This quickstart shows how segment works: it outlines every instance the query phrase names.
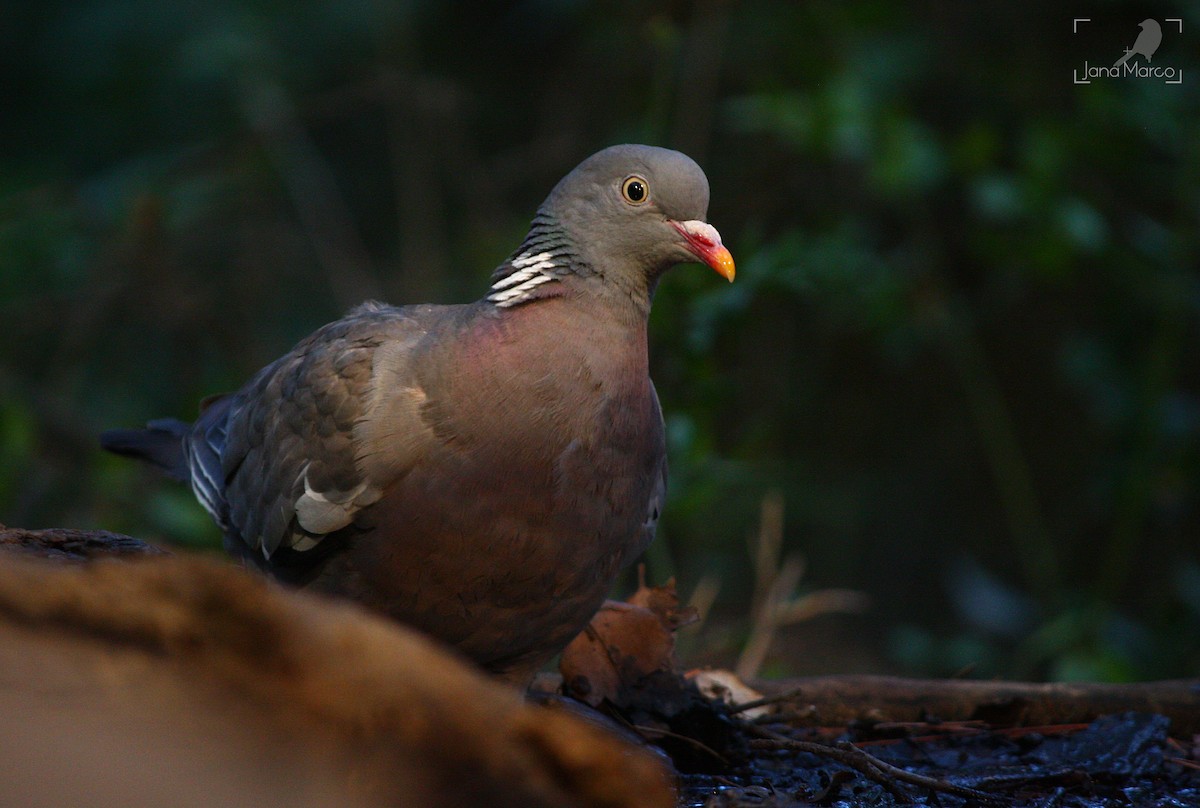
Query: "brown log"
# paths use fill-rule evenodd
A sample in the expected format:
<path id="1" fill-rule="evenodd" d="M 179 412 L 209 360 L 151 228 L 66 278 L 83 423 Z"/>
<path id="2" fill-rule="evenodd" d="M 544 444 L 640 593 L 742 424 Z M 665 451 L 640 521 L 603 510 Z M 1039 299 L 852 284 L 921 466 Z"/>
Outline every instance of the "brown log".
<path id="1" fill-rule="evenodd" d="M 779 702 L 782 709 L 795 714 L 795 723 L 812 726 L 842 726 L 858 720 L 911 722 L 935 719 L 946 721 L 980 720 L 999 726 L 1036 726 L 1089 722 L 1102 715 L 1131 711 L 1163 714 L 1172 720 L 1172 734 L 1185 735 L 1200 732 L 1200 680 L 1193 679 L 1124 684 L 1074 683 L 1040 683 L 960 680 L 931 680 L 869 675 L 840 675 L 753 682 L 754 686 L 765 694 L 794 694 Z"/>
<path id="2" fill-rule="evenodd" d="M 165 555 L 61 565 L 6 552 L 0 558 L 0 791 L 6 806 L 281 806 L 304 808 L 311 806 L 669 806 L 673 802 L 666 773 L 657 759 L 563 713 L 528 705 L 519 693 L 480 673 L 430 641 L 352 606 L 282 589 L 225 562 Z"/>
<path id="3" fill-rule="evenodd" d="M 59 528 L 35 530 L 6 527 L 0 523 L 0 551 L 17 552 L 51 561 L 76 562 L 88 561 L 103 557 L 128 557 L 148 555 L 166 555 L 167 551 L 130 536 L 104 531 L 93 531 Z"/>

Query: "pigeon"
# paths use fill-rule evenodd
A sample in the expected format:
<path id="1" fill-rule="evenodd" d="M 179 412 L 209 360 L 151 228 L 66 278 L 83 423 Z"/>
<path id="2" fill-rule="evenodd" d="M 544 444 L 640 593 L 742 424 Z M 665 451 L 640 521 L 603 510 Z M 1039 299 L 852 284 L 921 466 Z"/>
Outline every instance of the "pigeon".
<path id="1" fill-rule="evenodd" d="M 1145 57 L 1146 61 L 1150 62 L 1154 54 L 1160 46 L 1162 39 L 1162 32 L 1160 24 L 1155 19 L 1147 19 L 1138 25 L 1141 29 L 1132 48 L 1126 49 L 1124 55 L 1114 64 L 1114 68 L 1122 65 L 1132 57 L 1139 54 Z"/>
<path id="2" fill-rule="evenodd" d="M 109 430 L 100 437 L 104 449 L 150 462 L 190 487 L 223 532 L 226 551 L 283 582 L 353 600 L 448 643 L 487 670 L 520 685 L 586 627 L 617 576 L 652 541 L 668 485 L 664 427 L 658 396 L 648 374 L 647 319 L 662 272 L 679 263 L 703 262 L 732 282 L 736 267 L 716 228 L 705 222 L 710 188 L 701 167 L 681 152 L 638 144 L 602 149 L 565 175 L 537 210 L 523 243 L 493 271 L 486 295 L 473 304 L 392 306 L 368 301 L 307 337 L 235 392 L 206 399 L 194 424 L 161 418 L 140 429 Z"/>

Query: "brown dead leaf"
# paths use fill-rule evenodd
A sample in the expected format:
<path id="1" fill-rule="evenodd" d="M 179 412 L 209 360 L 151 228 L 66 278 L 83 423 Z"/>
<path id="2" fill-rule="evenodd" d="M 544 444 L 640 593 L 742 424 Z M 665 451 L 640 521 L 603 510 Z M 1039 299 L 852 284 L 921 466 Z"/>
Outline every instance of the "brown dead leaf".
<path id="1" fill-rule="evenodd" d="M 638 572 L 639 586 L 636 592 L 627 600 L 629 604 L 646 608 L 657 615 L 667 629 L 673 631 L 698 622 L 700 618 L 698 610 L 692 606 L 681 606 L 674 577 L 670 578 L 663 586 L 649 587 L 645 581 L 645 565 L 639 565 Z"/>
<path id="2" fill-rule="evenodd" d="M 564 689 L 568 694 L 593 706 L 598 706 L 605 701 L 620 706 L 625 705 L 628 693 L 639 688 L 656 675 L 680 676 L 675 654 L 674 630 L 699 619 L 694 608 L 680 606 L 673 579 L 661 587 L 647 587 L 642 579 L 638 591 L 627 602 L 607 601 L 593 618 L 588 627 L 569 644 L 562 654 L 560 665 Z"/>

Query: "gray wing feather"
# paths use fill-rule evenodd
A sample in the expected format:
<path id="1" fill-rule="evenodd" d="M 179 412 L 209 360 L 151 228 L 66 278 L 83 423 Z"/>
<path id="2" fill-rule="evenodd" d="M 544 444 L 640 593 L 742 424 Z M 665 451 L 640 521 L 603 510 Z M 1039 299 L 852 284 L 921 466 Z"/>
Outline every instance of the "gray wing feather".
<path id="1" fill-rule="evenodd" d="M 226 530 L 228 526 L 228 510 L 224 495 L 225 477 L 221 456 L 226 442 L 226 427 L 232 396 L 215 396 L 202 402 L 201 413 L 184 444 L 186 462 L 190 475 L 191 486 L 196 497 L 222 530 Z"/>
<path id="2" fill-rule="evenodd" d="M 425 430 L 419 418 L 395 421 L 396 412 L 381 387 L 381 376 L 386 376 L 392 393 L 404 398 L 404 384 L 414 384 L 407 372 L 409 354 L 424 332 L 418 319 L 405 310 L 375 304 L 363 307 L 315 332 L 284 356 L 258 373 L 241 391 L 213 402 L 198 419 L 189 441 L 189 463 L 196 495 L 228 535 L 268 559 L 282 546 L 301 551 L 315 547 L 323 537 L 351 524 L 357 511 L 378 500 L 385 485 L 408 468 Z M 386 449 L 387 463 L 363 462 L 378 418 L 391 416 L 390 429 L 414 433 Z"/>
<path id="3" fill-rule="evenodd" d="M 668 460 L 664 445 L 655 482 L 646 510 L 646 519 L 643 525 L 642 551 L 649 546 L 655 535 L 659 519 L 665 506 L 668 482 Z M 654 402 L 658 417 L 658 421 L 662 423 L 661 405 L 658 398 L 656 390 L 652 384 L 651 389 L 654 395 Z"/>

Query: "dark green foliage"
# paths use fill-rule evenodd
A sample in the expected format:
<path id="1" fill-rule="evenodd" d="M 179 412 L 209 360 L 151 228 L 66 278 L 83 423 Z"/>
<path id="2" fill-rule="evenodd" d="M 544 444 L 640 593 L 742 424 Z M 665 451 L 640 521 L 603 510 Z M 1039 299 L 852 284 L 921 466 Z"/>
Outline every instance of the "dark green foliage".
<path id="1" fill-rule="evenodd" d="M 780 489 L 787 502 L 786 544 L 809 557 L 809 584 L 863 588 L 876 602 L 858 632 L 895 651 L 887 667 L 947 673 L 971 661 L 990 674 L 1121 678 L 1194 674 L 1200 664 L 1200 276 L 1200 22 L 1186 5 L 1105 4 L 1073 35 L 1073 4 L 899 3 L 493 4 L 256 2 L 162 4 L 65 1 L 13 5 L 0 13 L 0 68 L 7 96 L 0 120 L 0 393 L 0 521 L 22 526 L 96 527 L 213 546 L 219 537 L 185 490 L 97 450 L 98 432 L 163 416 L 191 418 L 202 396 L 235 387 L 305 334 L 365 297 L 449 302 L 481 295 L 489 272 L 519 242 L 534 207 L 559 176 L 596 148 L 628 139 L 682 148 L 706 167 L 712 188 L 710 216 L 739 262 L 733 287 L 693 266 L 663 280 L 653 318 L 652 359 L 671 434 L 672 491 L 650 575 L 679 574 L 684 592 L 707 570 L 724 578 L 718 612 L 741 617 L 751 588 L 746 541 L 765 491 Z M 1071 83 L 1081 63 L 1112 64 L 1148 15 L 1185 18 L 1182 36 L 1169 24 L 1155 63 L 1183 68 L 1182 85 L 1131 79 Z"/>

